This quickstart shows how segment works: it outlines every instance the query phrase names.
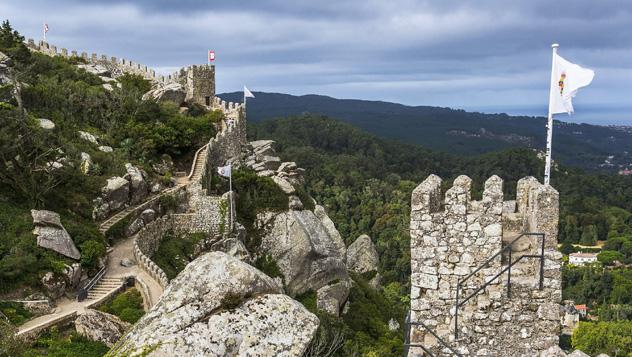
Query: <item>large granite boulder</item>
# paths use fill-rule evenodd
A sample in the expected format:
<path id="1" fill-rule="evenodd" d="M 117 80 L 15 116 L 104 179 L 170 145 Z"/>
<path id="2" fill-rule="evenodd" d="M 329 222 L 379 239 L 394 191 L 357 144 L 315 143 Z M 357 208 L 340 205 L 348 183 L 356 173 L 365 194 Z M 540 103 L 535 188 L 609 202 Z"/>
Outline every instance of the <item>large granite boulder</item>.
<path id="1" fill-rule="evenodd" d="M 37 242 L 38 246 L 52 250 L 67 257 L 78 260 L 81 256 L 72 239 L 61 223 L 59 214 L 52 211 L 42 210 L 31 210 L 31 213 L 35 227 L 33 232 L 37 237 Z"/>
<path id="2" fill-rule="evenodd" d="M 106 218 L 110 213 L 118 210 L 125 206 L 128 203 L 130 194 L 130 182 L 122 177 L 112 177 L 107 180 L 106 185 L 101 190 L 101 196 L 94 200 L 93 218 L 96 220 L 100 220 Z"/>
<path id="3" fill-rule="evenodd" d="M 307 210 L 292 210 L 279 213 L 266 213 L 258 216 L 259 224 L 265 231 L 260 248 L 260 253 L 272 257 L 277 263 L 284 277 L 287 292 L 293 296 L 303 293 L 309 290 L 317 290 L 335 280 L 346 280 L 348 276 L 344 261 L 345 257 L 340 248 L 340 244 L 314 212 Z"/>
<path id="4" fill-rule="evenodd" d="M 52 272 L 48 272 L 41 278 L 41 282 L 45 292 L 53 301 L 59 298 L 65 293 L 66 287 L 66 283 L 63 277 L 59 275 L 56 275 Z"/>
<path id="5" fill-rule="evenodd" d="M 179 105 L 185 102 L 186 98 L 186 91 L 182 85 L 178 83 L 168 83 L 166 84 L 158 83 L 155 88 L 144 94 L 142 98 L 143 100 L 147 100 L 152 99 L 158 101 L 170 101 L 175 103 Z"/>
<path id="6" fill-rule="evenodd" d="M 91 309 L 87 309 L 85 312 L 78 316 L 75 322 L 75 328 L 78 333 L 93 341 L 99 341 L 111 347 L 119 340 L 123 333 L 124 333 L 131 328 L 131 324 L 121 320 L 116 316 L 103 312 Z"/>
<path id="7" fill-rule="evenodd" d="M 375 276 L 371 278 L 370 283 L 373 287 L 378 288 L 380 281 L 380 276 L 377 272 L 379 267 L 379 256 L 375 247 L 371 239 L 368 235 L 360 235 L 347 249 L 347 268 L 351 271 L 362 274 L 366 273 L 375 272 Z"/>
<path id="8" fill-rule="evenodd" d="M 281 287 L 272 279 L 252 266 L 221 252 L 212 252 L 201 256 L 189 264 L 167 287 L 157 304 L 113 347 L 107 356 L 125 356 L 139 354 L 150 356 L 301 356 L 312 338 L 319 324 L 318 318 L 288 296 L 281 294 Z"/>
<path id="9" fill-rule="evenodd" d="M 132 165 L 131 163 L 127 163 L 125 166 L 127 173 L 125 177 L 130 183 L 130 203 L 133 205 L 137 204 L 143 201 L 146 197 L 149 191 L 149 187 L 146 180 L 147 174 L 141 169 L 137 167 Z"/>
<path id="10" fill-rule="evenodd" d="M 337 317 L 342 310 L 348 298 L 351 286 L 351 280 L 344 280 L 333 284 L 324 286 L 317 291 L 317 308 L 330 314 Z"/>
<path id="11" fill-rule="evenodd" d="M 340 234 L 337 230 L 334 223 L 327 214 L 323 206 L 319 205 L 315 205 L 314 214 L 316 215 L 323 225 L 332 239 L 335 248 L 341 256 L 345 256 L 347 253 L 347 249 L 343 240 Z"/>
<path id="12" fill-rule="evenodd" d="M 112 75 L 111 74 L 110 70 L 106 67 L 102 65 L 98 64 L 80 64 L 76 67 L 86 70 L 89 73 L 99 76 L 104 76 L 108 77 Z"/>

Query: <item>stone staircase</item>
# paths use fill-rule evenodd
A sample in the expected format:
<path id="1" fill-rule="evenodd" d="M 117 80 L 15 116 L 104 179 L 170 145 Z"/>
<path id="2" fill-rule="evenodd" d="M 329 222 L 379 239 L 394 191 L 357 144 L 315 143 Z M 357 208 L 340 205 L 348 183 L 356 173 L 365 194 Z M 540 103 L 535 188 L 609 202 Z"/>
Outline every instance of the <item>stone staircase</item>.
<path id="1" fill-rule="evenodd" d="M 112 226 L 124 218 L 132 212 L 138 207 L 136 206 L 130 206 L 123 210 L 112 216 L 102 223 L 99 227 L 99 231 L 103 234 L 109 230 Z"/>
<path id="2" fill-rule="evenodd" d="M 92 301 L 97 300 L 107 295 L 111 292 L 120 288 L 125 283 L 125 279 L 123 278 L 108 277 L 106 276 L 101 279 L 93 288 L 88 291 L 88 300 Z"/>
<path id="3" fill-rule="evenodd" d="M 199 150 L 195 158 L 195 162 L 193 166 L 192 165 L 192 170 L 188 177 L 189 182 L 194 182 L 198 181 L 201 177 L 204 170 L 204 167 L 206 163 L 207 153 L 207 146 L 205 146 Z"/>

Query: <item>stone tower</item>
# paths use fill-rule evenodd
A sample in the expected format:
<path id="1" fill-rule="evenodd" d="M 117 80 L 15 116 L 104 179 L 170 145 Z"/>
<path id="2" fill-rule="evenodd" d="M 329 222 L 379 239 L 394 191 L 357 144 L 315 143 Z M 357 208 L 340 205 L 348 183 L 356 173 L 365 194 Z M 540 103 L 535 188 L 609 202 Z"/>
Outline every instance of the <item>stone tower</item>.
<path id="1" fill-rule="evenodd" d="M 502 179 L 494 175 L 486 181 L 482 201 L 471 200 L 471 178 L 460 175 L 442 199 L 440 178 L 432 174 L 413 191 L 411 205 L 411 321 L 410 343 L 424 346 L 437 356 L 452 355 L 429 330 L 460 354 L 470 356 L 537 356 L 540 352 L 558 344 L 558 336 L 560 332 L 559 305 L 561 298 L 561 254 L 556 251 L 559 210 L 559 194 L 554 188 L 540 184 L 533 176 L 518 181 L 516 201 L 503 201 Z M 421 347 L 410 347 L 409 356 L 424 356 Z M 510 267 L 511 278 L 506 271 L 496 279 L 491 279 L 522 256 L 526 256 Z M 544 239 L 540 236 L 523 236 L 509 245 L 524 232 L 544 233 Z M 476 293 L 487 282 L 492 282 Z M 462 305 L 455 309 L 458 300 Z"/>
<path id="2" fill-rule="evenodd" d="M 182 69 L 179 77 L 181 84 L 186 88 L 186 102 L 191 103 L 195 103 L 209 108 L 213 105 L 215 94 L 215 69 L 214 65 L 194 65 L 183 69 Z"/>

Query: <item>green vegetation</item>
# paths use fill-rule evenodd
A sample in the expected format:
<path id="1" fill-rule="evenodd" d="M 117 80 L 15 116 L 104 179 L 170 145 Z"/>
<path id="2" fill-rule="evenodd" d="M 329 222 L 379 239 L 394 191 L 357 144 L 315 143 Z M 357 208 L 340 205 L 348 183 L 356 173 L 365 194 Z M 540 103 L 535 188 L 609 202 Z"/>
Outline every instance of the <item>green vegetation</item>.
<path id="1" fill-rule="evenodd" d="M 47 356 L 52 357 L 99 357 L 105 355 L 109 349 L 106 345 L 100 342 L 91 341 L 75 332 L 65 333 L 58 332 L 54 327 L 51 331 L 38 338 L 33 345 L 33 346 L 24 352 L 23 357 Z"/>
<path id="2" fill-rule="evenodd" d="M 100 307 L 99 310 L 118 316 L 122 320 L 133 324 L 137 322 L 145 313 L 143 306 L 143 300 L 139 291 L 135 288 L 131 288 L 117 296 L 110 302 Z"/>
<path id="3" fill-rule="evenodd" d="M 28 310 L 24 309 L 23 304 L 14 302 L 0 301 L 0 319 L 4 318 L 6 317 L 12 325 L 18 326 L 27 321 L 32 315 Z"/>
<path id="4" fill-rule="evenodd" d="M 244 225 L 248 233 L 246 246 L 249 251 L 255 251 L 260 243 L 260 233 L 255 226 L 255 221 L 257 214 L 267 211 L 271 211 L 276 212 L 288 209 L 288 197 L 274 182 L 270 177 L 260 177 L 254 171 L 247 169 L 238 169 L 232 171 L 232 178 L 233 188 L 236 193 L 236 215 L 237 221 Z M 228 191 L 228 181 L 222 178 L 217 185 L 219 192 L 224 192 Z"/>
<path id="5" fill-rule="evenodd" d="M 175 278 L 186 266 L 190 262 L 195 258 L 196 246 L 205 239 L 205 235 L 201 233 L 196 233 L 177 236 L 172 232 L 168 232 L 163 238 L 158 249 L 151 258 L 165 273 L 169 279 Z"/>
<path id="6" fill-rule="evenodd" d="M 624 268 L 611 270 L 606 268 L 589 266 L 579 267 L 574 267 L 564 266 L 562 278 L 563 299 L 571 299 L 580 304 L 586 304 L 591 308 L 596 308 L 603 304 L 614 304 L 619 305 L 632 304 L 632 275 L 632 270 Z"/>
<path id="7" fill-rule="evenodd" d="M 225 309 L 230 310 L 234 309 L 239 306 L 242 302 L 244 298 L 241 295 L 228 292 L 222 299 L 219 305 Z"/>
<path id="8" fill-rule="evenodd" d="M 389 319 L 394 318 L 402 327 L 407 304 L 400 300 L 398 296 L 388 295 L 384 292 L 374 290 L 360 275 L 352 275 L 354 282 L 349 297 L 349 310 L 338 319 L 316 309 L 316 292 L 310 291 L 296 297 L 307 309 L 318 315 L 321 322 L 315 338 L 311 344 L 308 356 L 319 356 L 315 351 L 329 350 L 331 346 L 337 346 L 337 352 L 331 356 L 402 356 L 403 332 L 401 328 L 395 331 L 390 331 L 388 327 Z"/>
<path id="9" fill-rule="evenodd" d="M 268 255 L 263 255 L 256 260 L 254 264 L 255 267 L 267 275 L 273 278 L 278 277 L 284 278 L 279 266 L 274 258 Z"/>
<path id="10" fill-rule="evenodd" d="M 118 78 L 121 86 L 109 91 L 104 88 L 101 78 L 77 67 L 83 60 L 74 58 L 52 57 L 29 51 L 24 44 L 24 38 L 11 28 L 7 21 L 0 28 L 0 51 L 10 57 L 11 62 L 6 73 L 12 83 L 0 87 L 0 281 L 0 293 L 22 287 L 40 289 L 40 276 L 47 271 L 59 272 L 68 260 L 50 251 L 37 247 L 33 234 L 29 209 L 47 209 L 60 213 L 62 221 L 82 254 L 82 261 L 89 269 L 93 269 L 98 258 L 105 254 L 105 242 L 92 219 L 93 199 L 97 197 L 107 178 L 124 174 L 124 164 L 128 162 L 148 168 L 154 162 L 159 162 L 162 155 L 169 154 L 176 160 L 186 160 L 216 132 L 212 124 L 222 118 L 221 111 L 209 112 L 195 105 L 183 112 L 174 104 L 142 100 L 142 96 L 150 87 L 150 83 L 137 75 L 125 75 Z M 100 144 L 112 146 L 115 152 L 107 153 L 99 151 L 95 145 L 79 137 L 78 130 L 86 131 L 98 137 Z M 80 172 L 80 155 L 83 151 L 92 157 L 93 164 L 88 176 Z M 108 231 L 108 237 L 120 238 L 124 227 L 120 223 Z M 50 119 L 55 125 L 54 129 L 40 128 L 39 118 Z M 147 170 L 154 180 L 165 180 L 152 172 Z"/>
<path id="11" fill-rule="evenodd" d="M 131 223 L 131 215 L 129 215 L 124 218 L 120 220 L 113 225 L 105 232 L 105 236 L 108 240 L 113 242 L 121 239 L 125 238 L 125 230 L 127 226 Z"/>
<path id="12" fill-rule="evenodd" d="M 579 326 L 574 332 L 572 338 L 572 344 L 573 348 L 582 350 L 584 352 L 591 355 L 596 355 L 600 353 L 605 353 L 612 357 L 628 357 L 632 350 L 632 321 L 619 321 L 617 322 L 580 322 Z"/>

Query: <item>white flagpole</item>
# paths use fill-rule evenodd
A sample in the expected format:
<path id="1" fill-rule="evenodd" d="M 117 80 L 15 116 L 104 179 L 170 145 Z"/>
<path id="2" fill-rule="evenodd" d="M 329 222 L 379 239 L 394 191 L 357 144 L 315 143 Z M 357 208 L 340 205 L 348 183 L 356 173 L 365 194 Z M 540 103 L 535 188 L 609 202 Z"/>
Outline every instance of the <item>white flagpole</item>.
<path id="1" fill-rule="evenodd" d="M 552 109 L 551 108 L 556 88 L 554 87 L 555 75 L 555 58 L 559 44 L 552 44 L 552 60 L 551 75 L 550 86 L 549 107 L 548 111 L 547 132 L 547 139 L 546 158 L 544 178 L 544 185 L 550 185 L 551 167 L 552 145 L 553 118 Z"/>
<path id="2" fill-rule="evenodd" d="M 46 36 L 46 23 L 44 23 L 43 26 L 43 34 L 44 42 L 46 42 L 47 41 Z"/>
<path id="3" fill-rule="evenodd" d="M 230 169 L 229 182 L 229 188 L 230 214 L 230 225 L 231 233 L 233 230 L 234 221 L 233 200 L 232 179 L 232 165 L 233 164 L 229 165 Z"/>

